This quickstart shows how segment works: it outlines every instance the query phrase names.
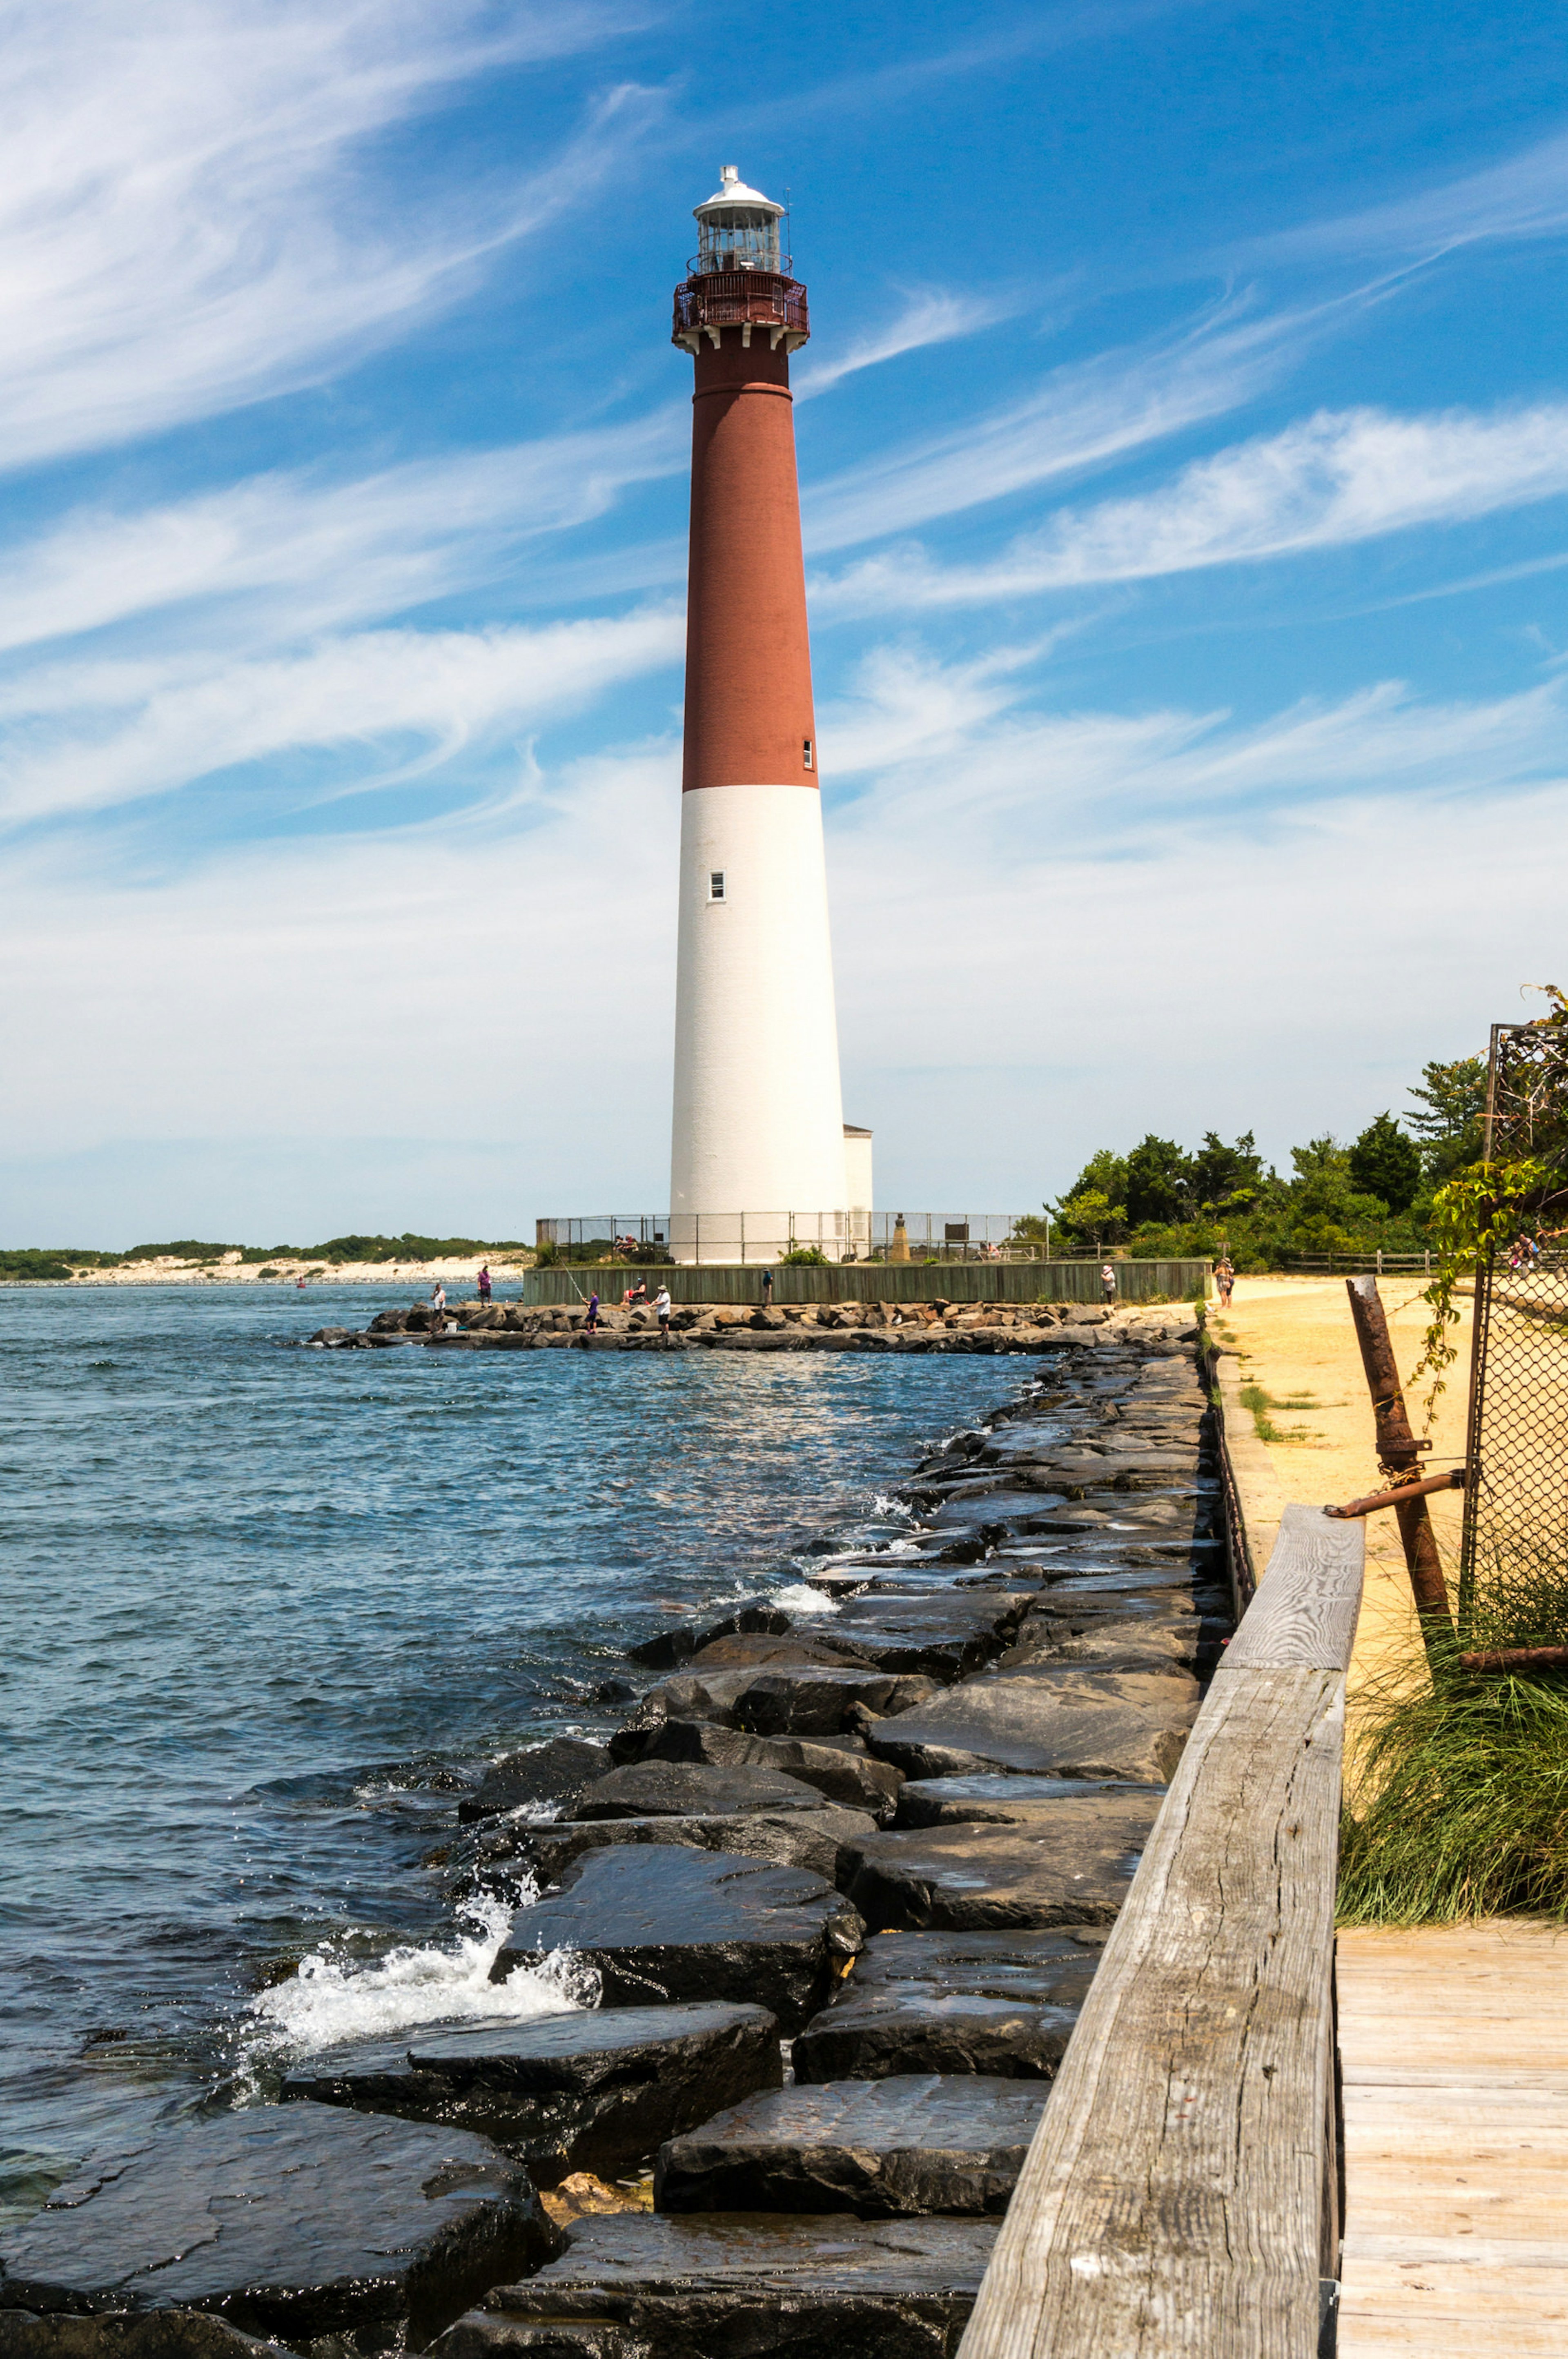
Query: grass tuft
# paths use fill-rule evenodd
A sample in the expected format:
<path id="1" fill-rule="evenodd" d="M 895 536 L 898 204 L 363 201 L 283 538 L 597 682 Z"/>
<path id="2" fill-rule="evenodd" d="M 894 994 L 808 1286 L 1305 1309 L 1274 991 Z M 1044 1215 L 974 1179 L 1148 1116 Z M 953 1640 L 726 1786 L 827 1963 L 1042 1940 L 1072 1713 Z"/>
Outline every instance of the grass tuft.
<path id="1" fill-rule="evenodd" d="M 1414 1925 L 1503 1913 L 1568 1919 L 1568 1678 L 1475 1676 L 1465 1671 L 1454 1656 L 1387 1679 L 1359 1697 L 1360 1731 L 1342 1829 L 1338 1915 L 1344 1924 Z M 1479 1591 L 1465 1643 L 1470 1648 L 1563 1643 L 1568 1627 L 1568 1567 L 1543 1552 L 1492 1567 Z"/>

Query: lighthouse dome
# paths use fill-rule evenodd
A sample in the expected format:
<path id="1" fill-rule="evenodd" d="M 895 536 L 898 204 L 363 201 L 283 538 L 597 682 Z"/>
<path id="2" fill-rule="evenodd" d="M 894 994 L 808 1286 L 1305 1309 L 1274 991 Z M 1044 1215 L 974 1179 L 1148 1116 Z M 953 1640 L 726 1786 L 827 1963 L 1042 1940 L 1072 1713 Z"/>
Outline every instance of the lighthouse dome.
<path id="1" fill-rule="evenodd" d="M 758 270 L 779 273 L 781 265 L 779 223 L 786 209 L 740 180 L 736 166 L 723 166 L 719 190 L 693 210 L 699 227 L 699 252 L 695 266 L 697 272 Z"/>

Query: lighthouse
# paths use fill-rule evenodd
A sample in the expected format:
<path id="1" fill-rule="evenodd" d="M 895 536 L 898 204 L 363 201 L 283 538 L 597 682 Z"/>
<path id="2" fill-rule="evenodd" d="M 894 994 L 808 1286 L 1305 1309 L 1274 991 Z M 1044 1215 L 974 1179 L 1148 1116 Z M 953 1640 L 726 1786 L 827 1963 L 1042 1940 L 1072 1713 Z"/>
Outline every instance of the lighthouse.
<path id="1" fill-rule="evenodd" d="M 773 1258 L 792 1245 L 818 1245 L 834 1259 L 869 1240 L 870 1134 L 844 1127 L 789 377 L 789 355 L 809 339 L 807 296 L 780 245 L 782 206 L 744 184 L 727 165 L 717 193 L 695 208 L 700 247 L 674 297 L 673 341 L 694 355 L 694 379 L 671 1181 L 671 1246 L 678 1261 Z"/>

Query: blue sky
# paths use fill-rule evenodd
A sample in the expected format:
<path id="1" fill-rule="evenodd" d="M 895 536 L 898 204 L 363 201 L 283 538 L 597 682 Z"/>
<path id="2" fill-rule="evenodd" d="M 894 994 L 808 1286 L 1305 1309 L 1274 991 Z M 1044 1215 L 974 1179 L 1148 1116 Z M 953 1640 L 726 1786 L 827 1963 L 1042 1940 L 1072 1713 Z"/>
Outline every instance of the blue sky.
<path id="1" fill-rule="evenodd" d="M 1568 53 L 1547 7 L 1167 5 L 718 7 L 171 0 L 59 8 L 0 4 L 1 801 L 5 900 L 0 1242 L 121 1244 L 164 1234 L 303 1240 L 353 1227 L 527 1235 L 539 1212 L 661 1207 L 667 1177 L 690 362 L 669 345 L 669 299 L 721 161 L 790 203 L 815 332 L 795 369 L 847 1118 L 875 1126 L 881 1205 L 1021 1211 L 1062 1189 L 1095 1146 L 1253 1125 L 1270 1155 L 1325 1128 L 1345 1136 L 1562 970 L 1568 571 Z"/>

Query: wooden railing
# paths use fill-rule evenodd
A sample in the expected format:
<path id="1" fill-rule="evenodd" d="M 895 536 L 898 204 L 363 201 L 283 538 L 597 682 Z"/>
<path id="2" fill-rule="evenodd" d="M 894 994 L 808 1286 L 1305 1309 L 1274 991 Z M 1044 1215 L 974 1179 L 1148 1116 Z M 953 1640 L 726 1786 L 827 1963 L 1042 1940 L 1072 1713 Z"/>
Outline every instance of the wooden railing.
<path id="1" fill-rule="evenodd" d="M 1365 1527 L 1329 1521 L 1319 1508 L 1288 1506 L 1265 1578 L 1211 1686 L 1094 1983 L 1016 2190 L 961 2351 L 961 2359 L 1313 2359 L 1327 2284 L 1337 2277 L 1339 2171 L 1335 2129 L 1333 1949 L 1345 1679 L 1361 1598 Z"/>

